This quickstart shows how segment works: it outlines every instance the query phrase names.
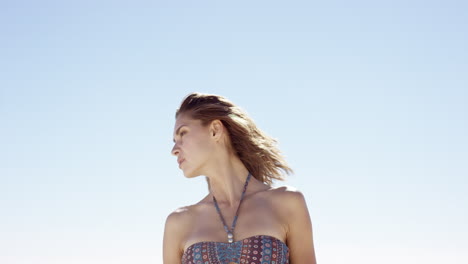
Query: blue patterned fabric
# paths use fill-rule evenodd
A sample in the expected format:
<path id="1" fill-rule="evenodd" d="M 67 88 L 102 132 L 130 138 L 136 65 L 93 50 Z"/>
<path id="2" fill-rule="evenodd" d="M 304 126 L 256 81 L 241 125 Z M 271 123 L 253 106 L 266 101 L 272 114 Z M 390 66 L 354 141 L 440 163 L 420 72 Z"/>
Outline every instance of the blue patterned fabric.
<path id="1" fill-rule="evenodd" d="M 199 242 L 189 246 L 182 256 L 182 264 L 228 264 L 232 263 L 247 264 L 289 264 L 289 250 L 286 244 L 275 237 L 263 235 L 257 235 L 238 241 L 232 243 L 214 242 Z"/>

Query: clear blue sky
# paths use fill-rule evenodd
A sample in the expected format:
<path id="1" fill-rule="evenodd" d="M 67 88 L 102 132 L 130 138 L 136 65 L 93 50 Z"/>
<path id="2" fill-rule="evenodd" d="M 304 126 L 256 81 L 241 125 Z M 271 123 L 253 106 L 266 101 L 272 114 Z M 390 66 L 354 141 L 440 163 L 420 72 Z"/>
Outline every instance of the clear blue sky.
<path id="1" fill-rule="evenodd" d="M 306 197 L 314 227 L 317 259 L 320 264 L 468 263 L 468 138 L 468 30 L 467 5 L 464 1 L 66 1 L 1 1 L 0 9 L 0 264 L 88 264 L 161 263 L 162 233 L 166 216 L 174 209 L 197 201 L 207 193 L 204 178 L 185 180 L 171 154 L 174 111 L 184 96 L 193 91 L 222 94 L 246 109 L 262 129 L 277 139 L 295 173 L 285 184 L 297 187 Z"/>

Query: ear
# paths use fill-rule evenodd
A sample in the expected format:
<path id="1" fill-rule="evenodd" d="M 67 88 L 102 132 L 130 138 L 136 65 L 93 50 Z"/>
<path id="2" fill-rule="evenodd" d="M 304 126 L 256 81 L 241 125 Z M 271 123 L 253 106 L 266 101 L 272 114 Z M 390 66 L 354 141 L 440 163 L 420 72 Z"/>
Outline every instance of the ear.
<path id="1" fill-rule="evenodd" d="M 210 129 L 210 136 L 216 141 L 218 141 L 222 136 L 224 132 L 224 127 L 221 121 L 219 120 L 214 120 L 211 122 Z"/>

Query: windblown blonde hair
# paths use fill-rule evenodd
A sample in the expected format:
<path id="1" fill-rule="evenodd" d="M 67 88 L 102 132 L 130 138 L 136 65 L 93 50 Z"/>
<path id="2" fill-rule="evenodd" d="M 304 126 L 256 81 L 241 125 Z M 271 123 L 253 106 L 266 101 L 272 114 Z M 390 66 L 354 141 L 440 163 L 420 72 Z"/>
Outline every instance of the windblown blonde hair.
<path id="1" fill-rule="evenodd" d="M 284 180 L 284 173 L 289 174 L 293 172 L 287 164 L 277 146 L 277 141 L 260 130 L 249 116 L 237 106 L 224 97 L 217 95 L 196 93 L 192 93 L 185 98 L 176 112 L 176 118 L 181 114 L 186 114 L 190 117 L 197 120 L 201 120 L 203 125 L 207 125 L 216 120 L 220 120 L 228 131 L 231 147 L 247 169 L 255 178 L 268 185 L 272 184 L 274 180 Z"/>

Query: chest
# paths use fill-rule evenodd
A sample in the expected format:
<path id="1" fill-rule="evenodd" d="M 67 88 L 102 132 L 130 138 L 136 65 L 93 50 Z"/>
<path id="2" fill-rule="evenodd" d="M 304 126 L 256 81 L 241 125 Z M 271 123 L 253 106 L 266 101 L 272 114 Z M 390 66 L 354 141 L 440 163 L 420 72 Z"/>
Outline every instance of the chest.
<path id="1" fill-rule="evenodd" d="M 261 201 L 247 201 L 241 204 L 238 214 L 237 222 L 233 233 L 235 242 L 255 235 L 267 235 L 278 238 L 284 241 L 286 240 L 286 227 L 278 207 L 276 207 L 267 202 Z M 227 235 L 224 226 L 216 209 L 214 206 L 206 206 L 193 215 L 186 237 L 185 248 L 195 243 L 203 241 L 208 241 L 227 242 Z M 236 212 L 236 208 L 219 207 L 221 212 L 229 229 L 231 228 Z"/>

